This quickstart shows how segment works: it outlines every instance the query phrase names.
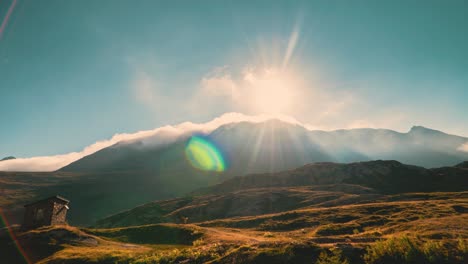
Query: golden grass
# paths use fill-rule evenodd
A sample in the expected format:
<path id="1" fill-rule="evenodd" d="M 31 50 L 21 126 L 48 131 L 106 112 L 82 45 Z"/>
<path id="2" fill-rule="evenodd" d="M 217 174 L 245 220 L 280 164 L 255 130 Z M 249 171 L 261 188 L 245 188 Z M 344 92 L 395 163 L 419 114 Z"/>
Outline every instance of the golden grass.
<path id="1" fill-rule="evenodd" d="M 329 250 L 322 254 L 322 259 L 333 258 L 332 252 L 328 249 L 346 245 L 342 252 L 350 261 L 363 258 L 365 252 L 371 252 L 374 260 L 388 257 L 394 250 L 396 255 L 402 253 L 393 247 L 414 246 L 415 252 L 425 258 L 458 260 L 462 261 L 468 240 L 468 215 L 463 208 L 468 208 L 467 192 L 450 194 L 446 193 L 415 195 L 424 199 L 406 201 L 394 196 L 392 201 L 374 201 L 367 203 L 331 207 L 311 208 L 264 215 L 215 220 L 190 225 L 170 224 L 158 224 L 121 228 L 99 229 L 80 229 L 69 226 L 47 227 L 27 232 L 24 234 L 47 236 L 57 230 L 65 230 L 77 236 L 94 238 L 98 243 L 94 246 L 87 245 L 65 244 L 55 252 L 41 260 L 39 263 L 171 263 L 177 261 L 191 263 L 269 263 L 276 261 L 304 261 L 314 263 L 319 257 L 321 250 Z M 410 242 L 390 239 L 394 237 L 412 237 Z M 459 240 L 465 249 L 458 249 Z M 437 250 L 444 251 L 442 255 L 435 254 Z M 452 259 L 451 254 L 459 254 Z"/>
<path id="2" fill-rule="evenodd" d="M 85 262 L 98 263 L 103 261 L 112 262 L 116 262 L 125 260 L 130 259 L 142 254 L 146 253 L 151 250 L 150 248 L 138 246 L 130 245 L 127 246 L 118 244 L 108 244 L 104 245 L 100 245 L 99 247 L 75 247 L 71 246 L 66 248 L 43 260 L 37 263 L 76 263 Z"/>

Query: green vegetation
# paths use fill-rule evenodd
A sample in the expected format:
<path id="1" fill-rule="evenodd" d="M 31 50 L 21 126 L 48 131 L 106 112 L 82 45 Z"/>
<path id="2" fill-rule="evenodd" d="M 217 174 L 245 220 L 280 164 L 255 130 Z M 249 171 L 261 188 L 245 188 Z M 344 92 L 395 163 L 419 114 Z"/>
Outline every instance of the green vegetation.
<path id="1" fill-rule="evenodd" d="M 192 245 L 192 242 L 203 236 L 199 228 L 193 226 L 168 224 L 155 224 L 153 225 L 138 226 L 125 228 L 103 229 L 86 229 L 85 231 L 91 234 L 101 237 L 109 238 L 116 241 L 139 244 L 179 244 Z"/>
<path id="2" fill-rule="evenodd" d="M 327 251 L 323 251 L 321 252 L 317 261 L 316 264 L 349 264 L 349 261 L 345 258 L 342 255 L 342 251 L 338 249 L 333 249 L 335 250 L 331 250 L 331 253 L 327 253 Z"/>
<path id="3" fill-rule="evenodd" d="M 213 245 L 213 246 L 201 248 L 178 249 L 159 251 L 155 251 L 149 254 L 137 257 L 129 261 L 132 264 L 155 264 L 184 263 L 188 263 L 201 264 L 219 258 L 224 249 L 218 245 Z"/>
<path id="4" fill-rule="evenodd" d="M 360 225 L 356 223 L 346 223 L 344 224 L 330 224 L 319 227 L 316 231 L 316 235 L 321 236 L 331 236 L 335 235 L 352 234 L 356 234 L 360 232 Z"/>
<path id="5" fill-rule="evenodd" d="M 407 236 L 393 237 L 383 241 L 379 241 L 371 245 L 367 248 L 367 252 L 363 257 L 366 263 L 371 264 L 398 263 L 419 263 L 423 264 L 428 263 L 436 263 L 440 264 L 447 263 L 464 263 L 468 258 L 468 252 L 466 246 L 466 240 L 460 238 L 456 244 L 451 241 L 422 241 L 416 238 Z"/>

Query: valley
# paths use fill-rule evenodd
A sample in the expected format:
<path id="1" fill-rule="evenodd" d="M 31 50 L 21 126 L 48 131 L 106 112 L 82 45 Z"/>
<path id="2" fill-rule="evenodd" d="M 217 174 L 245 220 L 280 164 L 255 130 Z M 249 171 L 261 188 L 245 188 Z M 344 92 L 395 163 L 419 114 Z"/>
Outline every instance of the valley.
<path id="1" fill-rule="evenodd" d="M 468 171 L 464 163 L 455 166 L 430 170 L 393 161 L 371 161 L 346 164 L 320 163 L 310 164 L 291 170 L 267 174 L 254 174 L 236 177 L 214 185 L 196 190 L 187 195 L 177 198 L 154 201 L 101 219 L 87 227 L 60 226 L 46 227 L 24 232 L 16 226 L 0 230 L 0 247 L 8 252 L 6 259 L 11 259 L 12 263 L 251 263 L 334 263 L 339 260 L 343 263 L 464 263 L 468 256 L 468 195 L 467 187 Z"/>

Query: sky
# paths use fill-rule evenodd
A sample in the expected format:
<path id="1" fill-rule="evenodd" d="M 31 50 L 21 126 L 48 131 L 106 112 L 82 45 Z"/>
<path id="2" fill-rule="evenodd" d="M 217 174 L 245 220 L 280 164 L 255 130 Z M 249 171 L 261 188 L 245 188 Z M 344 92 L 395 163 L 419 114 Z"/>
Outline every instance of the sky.
<path id="1" fill-rule="evenodd" d="M 81 151 L 86 147 L 121 133 L 133 133 L 186 122 L 205 123 L 226 113 L 240 113 L 250 116 L 264 114 L 289 116 L 313 128 L 326 130 L 362 127 L 387 128 L 405 132 L 416 124 L 468 137 L 468 6 L 468 2 L 462 0 L 440 1 L 245 1 L 122 1 L 0 0 L 0 156 L 32 157 L 63 154 Z"/>

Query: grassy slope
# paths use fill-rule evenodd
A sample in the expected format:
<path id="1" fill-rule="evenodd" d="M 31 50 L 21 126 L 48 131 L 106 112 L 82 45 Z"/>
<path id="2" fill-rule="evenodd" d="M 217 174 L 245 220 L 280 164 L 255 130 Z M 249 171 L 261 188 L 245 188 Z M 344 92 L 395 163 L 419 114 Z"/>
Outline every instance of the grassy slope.
<path id="1" fill-rule="evenodd" d="M 385 258 L 389 250 L 398 257 L 400 253 L 394 249 L 403 247 L 412 247 L 404 250 L 420 254 L 421 261 L 427 261 L 427 254 L 436 254 L 438 263 L 464 263 L 467 252 L 466 245 L 468 241 L 468 192 L 454 193 L 421 193 L 384 196 L 374 200 L 357 204 L 306 208 L 256 216 L 235 217 L 227 219 L 218 219 L 185 225 L 177 224 L 156 224 L 119 228 L 97 229 L 80 229 L 69 227 L 45 228 L 21 234 L 18 237 L 41 263 L 210 263 L 292 263 L 315 263 L 322 251 L 331 255 L 331 249 L 339 248 L 344 256 L 353 263 L 363 263 L 363 257 Z M 34 255 L 34 249 L 40 249 L 41 256 Z M 34 241 L 35 247 L 28 246 Z M 406 236 L 412 238 L 407 243 Z M 392 237 L 399 238 L 393 242 Z M 37 245 L 45 246 L 45 250 Z M 378 254 L 371 250 L 378 250 Z"/>
<path id="2" fill-rule="evenodd" d="M 180 217 L 188 217 L 189 222 L 196 222 L 205 221 L 213 219 L 230 218 L 238 216 L 259 215 L 285 211 L 312 206 L 330 206 L 338 204 L 347 204 L 356 203 L 368 200 L 372 200 L 382 196 L 376 193 L 372 189 L 351 185 L 340 184 L 338 185 L 333 185 L 298 187 L 283 187 L 250 189 L 223 194 L 219 194 L 189 197 L 180 198 L 149 203 L 117 214 L 103 219 L 97 222 L 96 227 L 113 227 L 138 225 L 162 222 L 180 222 Z"/>
<path id="3" fill-rule="evenodd" d="M 107 227 L 128 226 L 117 228 L 78 229 L 71 227 L 44 228 L 24 233 L 18 232 L 17 237 L 32 260 L 43 263 L 314 263 L 319 259 L 330 259 L 341 254 L 353 263 L 361 263 L 365 260 L 369 263 L 440 263 L 466 263 L 468 251 L 468 192 L 437 192 L 386 194 L 378 189 L 341 183 L 327 182 L 312 186 L 300 186 L 301 174 L 293 174 L 290 180 L 297 176 L 294 186 L 277 186 L 262 188 L 247 188 L 250 181 L 241 181 L 240 186 L 247 189 L 227 191 L 223 189 L 204 195 L 154 202 L 105 219 L 98 225 Z M 351 167 L 352 174 L 343 173 L 343 167 L 332 170 L 334 177 L 343 179 L 349 175 L 376 175 L 375 179 L 392 176 L 378 161 L 373 168 Z M 428 173 L 443 185 L 440 177 L 458 182 L 466 178 L 464 173 L 458 174 L 463 169 L 443 168 L 434 170 Z M 0 245 L 2 257 L 13 263 L 17 260 L 11 239 L 3 229 L 0 233 Z M 189 217 L 190 225 L 177 224 L 180 216 Z M 317 175 L 330 176 L 330 172 L 322 171 L 308 178 L 315 181 Z M 408 174 L 398 174 L 397 183 Z M 466 189 L 463 183 L 456 188 Z M 159 222 L 172 222 L 176 223 L 153 224 Z M 401 164 L 391 163 L 398 168 Z M 421 175 L 428 175 L 425 169 Z"/>
<path id="4" fill-rule="evenodd" d="M 13 217 L 9 222 L 17 223 L 21 222 L 23 204 L 49 196 L 59 194 L 71 200 L 68 218 L 71 224 L 78 225 L 89 225 L 104 217 L 126 209 L 132 208 L 145 202 L 160 199 L 165 199 L 185 194 L 196 188 L 203 187 L 220 179 L 218 175 L 205 174 L 188 169 L 187 164 L 178 163 L 176 167 L 166 168 L 160 166 L 153 171 L 141 171 L 135 170 L 125 171 L 75 172 L 28 173 L 0 172 L 0 208 L 14 211 Z M 374 161 L 347 164 L 325 163 L 307 165 L 297 169 L 278 173 L 249 175 L 235 178 L 198 192 L 199 193 L 223 194 L 240 190 L 265 187 L 295 187 L 309 185 L 317 185 L 350 184 L 370 188 L 382 193 L 391 193 L 425 191 L 459 191 L 468 190 L 468 169 L 456 167 L 451 167 L 428 170 L 420 167 L 405 165 L 395 161 Z M 165 158 L 179 160 L 173 152 L 166 152 Z M 243 214 L 237 212 L 224 217 L 231 217 Z M 283 210 L 294 209 L 281 207 L 277 210 Z M 145 224 L 135 220 L 134 224 Z M 293 204 L 295 198 L 288 199 Z M 155 186 L 164 186 L 164 188 L 155 188 Z M 160 214 L 166 214 L 165 208 Z M 265 212 L 274 212 L 274 209 Z"/>
<path id="5" fill-rule="evenodd" d="M 230 218 L 238 216 L 258 215 L 310 207 L 325 207 L 360 203 L 385 197 L 387 199 L 398 199 L 398 194 L 412 192 L 459 191 L 468 190 L 468 170 L 463 168 L 451 167 L 428 170 L 420 167 L 407 165 L 394 161 L 374 161 L 347 164 L 325 163 L 310 164 L 293 170 L 270 174 L 256 174 L 232 178 L 216 185 L 193 192 L 194 196 L 150 203 L 106 218 L 96 223 L 99 227 L 112 227 L 147 224 L 158 222 L 178 222 L 180 217 L 188 217 L 191 222 L 207 221 L 211 219 Z M 425 199 L 421 196 L 413 199 Z"/>

